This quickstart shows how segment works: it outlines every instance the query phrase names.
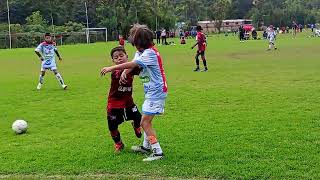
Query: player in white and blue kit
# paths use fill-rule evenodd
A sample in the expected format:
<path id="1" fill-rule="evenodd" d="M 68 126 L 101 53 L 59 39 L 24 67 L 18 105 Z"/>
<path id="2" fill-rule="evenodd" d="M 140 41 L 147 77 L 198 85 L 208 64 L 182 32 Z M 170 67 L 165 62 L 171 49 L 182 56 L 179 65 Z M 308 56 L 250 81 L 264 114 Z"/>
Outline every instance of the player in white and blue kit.
<path id="1" fill-rule="evenodd" d="M 163 114 L 164 110 L 164 105 L 165 99 L 167 95 L 167 88 L 166 81 L 162 78 L 165 78 L 164 71 L 161 63 L 159 65 L 159 58 L 161 62 L 161 58 L 159 53 L 154 47 L 143 50 L 145 51 L 141 52 L 137 51 L 133 60 L 142 70 L 139 76 L 144 86 L 145 97 L 145 101 L 142 108 L 142 113 L 149 115 L 156 115 Z"/>
<path id="2" fill-rule="evenodd" d="M 156 136 L 155 131 L 152 126 L 152 121 L 155 115 L 161 114 L 164 112 L 165 100 L 167 96 L 167 84 L 163 66 L 162 59 L 158 51 L 154 46 L 153 39 L 154 34 L 148 27 L 144 25 L 140 25 L 136 24 L 130 31 L 129 41 L 136 47 L 138 51 L 137 51 L 133 61 L 110 67 L 106 67 L 101 70 L 101 75 L 104 75 L 115 70 L 120 70 L 125 69 L 121 76 L 120 83 L 125 83 L 127 74 L 131 72 L 133 68 L 139 67 L 142 71 L 139 75 L 142 81 L 144 86 L 145 100 L 143 104 L 142 109 L 143 114 L 141 122 L 141 126 L 144 130 L 144 140 L 142 146 L 133 146 L 132 149 L 134 152 L 138 152 L 145 153 L 151 152 L 151 155 L 142 161 L 151 161 L 163 159 L 164 155 Z"/>
<path id="3" fill-rule="evenodd" d="M 67 88 L 67 85 L 65 85 L 64 81 L 61 75 L 57 70 L 57 68 L 55 58 L 55 54 L 57 55 L 60 61 L 62 61 L 62 59 L 59 53 L 58 52 L 55 42 L 53 42 L 50 33 L 46 33 L 45 36 L 45 41 L 38 45 L 36 49 L 35 48 L 35 52 L 38 56 L 41 62 L 41 72 L 37 89 L 40 90 L 44 82 L 44 78 L 46 70 L 48 70 L 53 71 L 58 81 L 64 90 L 65 89 Z"/>
<path id="4" fill-rule="evenodd" d="M 275 51 L 276 50 L 277 50 L 276 44 L 275 44 L 277 33 L 276 35 L 276 31 L 275 31 L 273 26 L 271 24 L 267 30 L 267 38 L 269 41 L 269 48 L 266 50 L 270 51 L 273 47 Z"/>

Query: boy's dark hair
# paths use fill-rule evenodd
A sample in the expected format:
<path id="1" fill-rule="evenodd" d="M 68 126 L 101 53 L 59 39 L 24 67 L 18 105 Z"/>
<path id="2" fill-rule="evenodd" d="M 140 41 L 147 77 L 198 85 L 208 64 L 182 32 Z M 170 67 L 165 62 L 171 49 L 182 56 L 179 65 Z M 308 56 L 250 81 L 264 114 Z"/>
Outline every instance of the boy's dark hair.
<path id="1" fill-rule="evenodd" d="M 199 24 L 196 28 L 197 32 L 198 31 L 204 30 L 203 29 Z"/>
<path id="2" fill-rule="evenodd" d="M 45 33 L 45 37 L 50 36 L 52 35 L 49 33 Z"/>
<path id="3" fill-rule="evenodd" d="M 149 29 L 146 25 L 135 24 L 130 30 L 129 40 L 132 44 L 132 45 L 136 46 L 140 48 L 147 49 L 154 45 L 153 41 L 154 33 L 154 32 Z"/>
<path id="4" fill-rule="evenodd" d="M 125 47 L 119 46 L 114 48 L 113 48 L 110 53 L 111 57 L 112 58 L 113 58 L 113 54 L 118 51 L 120 51 L 126 54 L 127 54 L 124 48 Z"/>

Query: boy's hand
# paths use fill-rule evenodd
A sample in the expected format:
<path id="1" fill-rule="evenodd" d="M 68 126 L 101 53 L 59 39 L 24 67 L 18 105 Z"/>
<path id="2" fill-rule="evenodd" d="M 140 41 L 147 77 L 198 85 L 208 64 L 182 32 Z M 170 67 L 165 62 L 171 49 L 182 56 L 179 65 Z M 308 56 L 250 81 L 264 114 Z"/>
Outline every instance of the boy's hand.
<path id="1" fill-rule="evenodd" d="M 103 76 L 112 71 L 112 68 L 110 67 L 103 67 L 105 68 L 101 69 L 100 75 Z"/>
<path id="2" fill-rule="evenodd" d="M 120 85 L 123 85 L 127 83 L 127 75 L 125 71 L 123 72 L 122 73 L 119 81 Z"/>

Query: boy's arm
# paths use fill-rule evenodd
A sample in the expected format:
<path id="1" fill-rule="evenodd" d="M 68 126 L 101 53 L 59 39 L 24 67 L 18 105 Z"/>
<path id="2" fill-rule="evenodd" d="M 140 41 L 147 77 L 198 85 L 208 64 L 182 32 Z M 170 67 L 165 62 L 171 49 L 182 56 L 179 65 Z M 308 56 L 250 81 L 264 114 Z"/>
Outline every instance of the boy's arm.
<path id="1" fill-rule="evenodd" d="M 142 68 L 139 68 L 135 67 L 137 68 L 126 69 L 122 72 L 119 82 L 121 84 L 126 84 L 127 82 L 127 75 L 131 74 L 132 76 L 137 75 L 140 73 L 141 69 Z"/>
<path id="2" fill-rule="evenodd" d="M 126 84 L 127 82 L 127 75 L 131 73 L 133 70 L 133 68 L 129 69 L 125 69 L 122 73 L 119 81 L 120 85 Z"/>
<path id="3" fill-rule="evenodd" d="M 191 47 L 193 49 L 195 49 L 193 48 L 199 44 L 200 43 L 198 42 Z"/>
<path id="4" fill-rule="evenodd" d="M 124 63 L 122 64 L 109 67 L 104 67 L 103 70 L 102 68 L 100 73 L 101 75 L 102 76 L 103 76 L 108 73 L 113 71 L 117 70 L 132 69 L 139 66 L 135 61 L 131 61 L 131 62 Z"/>
<path id="5" fill-rule="evenodd" d="M 62 60 L 62 59 L 57 49 L 54 50 L 55 53 L 58 57 L 61 62 Z"/>
<path id="6" fill-rule="evenodd" d="M 40 53 L 40 51 L 39 53 L 36 49 L 35 51 L 36 54 L 42 62 L 44 59 Z"/>
<path id="7" fill-rule="evenodd" d="M 40 52 L 41 52 L 42 47 L 42 43 L 40 44 L 36 47 L 35 52 L 41 61 L 45 60 L 44 59 Z"/>
<path id="8" fill-rule="evenodd" d="M 200 39 L 198 39 L 196 44 L 192 46 L 192 49 L 196 46 L 201 44 L 202 43 Z"/>

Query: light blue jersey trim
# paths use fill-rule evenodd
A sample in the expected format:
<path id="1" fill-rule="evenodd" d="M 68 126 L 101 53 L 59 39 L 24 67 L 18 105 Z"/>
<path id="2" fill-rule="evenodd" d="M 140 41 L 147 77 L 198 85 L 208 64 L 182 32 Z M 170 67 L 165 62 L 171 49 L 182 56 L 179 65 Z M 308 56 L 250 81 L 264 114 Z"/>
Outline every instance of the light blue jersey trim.
<path id="1" fill-rule="evenodd" d="M 161 113 L 154 113 L 142 111 L 143 114 L 148 115 L 161 115 Z"/>

